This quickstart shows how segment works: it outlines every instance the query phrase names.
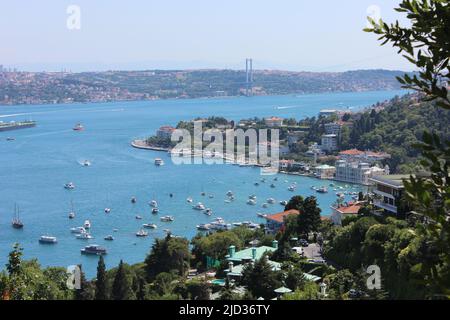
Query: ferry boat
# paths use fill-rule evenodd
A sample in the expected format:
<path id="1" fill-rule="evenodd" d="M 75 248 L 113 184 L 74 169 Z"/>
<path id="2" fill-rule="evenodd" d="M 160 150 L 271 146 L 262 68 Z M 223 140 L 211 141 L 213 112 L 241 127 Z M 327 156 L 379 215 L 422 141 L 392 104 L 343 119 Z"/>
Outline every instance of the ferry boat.
<path id="1" fill-rule="evenodd" d="M 0 121 L 0 131 L 7 131 L 19 129 L 29 128 L 37 126 L 35 121 L 31 121 L 15 122 L 16 121 L 8 122 L 4 122 Z"/>
<path id="2" fill-rule="evenodd" d="M 136 232 L 136 234 L 137 237 L 146 237 L 148 236 L 148 232 L 146 232 L 146 231 L 142 229 Z"/>
<path id="3" fill-rule="evenodd" d="M 75 186 L 73 182 L 68 182 L 70 183 L 66 183 L 64 186 L 65 189 L 71 190 L 75 188 Z"/>
<path id="4" fill-rule="evenodd" d="M 73 126 L 73 130 L 76 131 L 82 131 L 84 130 L 84 126 L 80 123 L 77 124 L 77 126 L 76 124 L 74 128 Z"/>
<path id="5" fill-rule="evenodd" d="M 95 244 L 91 244 L 93 245 L 89 245 L 82 249 L 81 248 L 81 253 L 84 254 L 102 255 L 107 254 L 107 252 L 106 248 L 100 246 Z"/>
<path id="6" fill-rule="evenodd" d="M 13 219 L 12 220 L 12 227 L 16 229 L 22 229 L 24 226 L 23 222 L 20 219 L 19 213 L 19 209 L 17 205 L 15 205 L 15 211 L 14 215 L 15 215 Z"/>
<path id="7" fill-rule="evenodd" d="M 205 204 L 203 204 L 200 202 L 196 204 L 193 208 L 193 209 L 197 210 L 202 211 L 206 209 L 204 205 Z"/>
<path id="8" fill-rule="evenodd" d="M 52 236 L 50 236 L 44 235 L 40 237 L 39 242 L 45 244 L 53 244 L 57 243 L 57 238 Z"/>
<path id="9" fill-rule="evenodd" d="M 143 224 L 143 226 L 142 224 L 143 228 L 153 229 L 157 229 L 157 225 L 152 223 L 148 224 Z"/>
<path id="10" fill-rule="evenodd" d="M 104 240 L 110 241 L 114 240 L 114 237 L 111 235 L 109 235 L 105 237 L 104 236 Z"/>
<path id="11" fill-rule="evenodd" d="M 160 158 L 156 158 L 154 161 L 154 163 L 156 166 L 160 166 L 164 165 L 164 161 Z"/>

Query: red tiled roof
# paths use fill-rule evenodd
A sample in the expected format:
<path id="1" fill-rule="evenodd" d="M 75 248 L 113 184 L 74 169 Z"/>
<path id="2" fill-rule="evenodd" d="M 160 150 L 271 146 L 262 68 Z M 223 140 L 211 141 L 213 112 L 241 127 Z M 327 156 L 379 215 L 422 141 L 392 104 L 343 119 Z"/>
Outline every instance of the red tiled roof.
<path id="1" fill-rule="evenodd" d="M 266 219 L 275 221 L 279 223 L 283 223 L 285 218 L 290 215 L 298 215 L 300 211 L 293 209 L 286 211 L 270 215 L 266 216 Z"/>
<path id="2" fill-rule="evenodd" d="M 337 208 L 335 208 L 339 213 L 344 214 L 358 214 L 359 210 L 361 209 L 362 205 L 358 204 L 350 204 L 347 206 L 341 206 Z"/>
<path id="3" fill-rule="evenodd" d="M 170 126 L 162 126 L 158 129 L 161 131 L 172 131 L 176 130 L 174 127 Z"/>
<path id="4" fill-rule="evenodd" d="M 347 150 L 339 152 L 340 155 L 360 155 L 364 154 L 364 152 L 356 149 L 349 149 L 351 150 Z"/>
<path id="5" fill-rule="evenodd" d="M 277 117 L 269 117 L 271 118 L 267 118 L 266 120 L 273 121 L 279 121 L 284 119 Z"/>

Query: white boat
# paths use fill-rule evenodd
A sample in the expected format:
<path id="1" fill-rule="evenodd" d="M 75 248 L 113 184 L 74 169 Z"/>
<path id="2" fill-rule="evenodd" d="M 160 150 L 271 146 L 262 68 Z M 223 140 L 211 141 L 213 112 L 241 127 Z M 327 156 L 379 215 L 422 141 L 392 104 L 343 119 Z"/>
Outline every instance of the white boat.
<path id="1" fill-rule="evenodd" d="M 111 209 L 109 208 L 105 208 L 104 211 L 106 213 L 110 213 L 111 211 Z"/>
<path id="2" fill-rule="evenodd" d="M 146 230 L 140 229 L 142 230 L 137 231 L 136 234 L 137 237 L 144 237 L 148 236 L 148 232 L 144 231 Z"/>
<path id="3" fill-rule="evenodd" d="M 83 227 L 75 227 L 70 229 L 71 233 L 78 234 L 82 233 L 86 233 L 86 229 Z"/>
<path id="4" fill-rule="evenodd" d="M 321 187 L 317 189 L 316 188 L 316 192 L 321 193 L 328 193 L 328 189 L 324 186 Z"/>
<path id="5" fill-rule="evenodd" d="M 51 236 L 44 235 L 40 237 L 39 241 L 40 243 L 49 244 L 53 244 L 57 243 L 57 238 L 52 236 Z"/>
<path id="6" fill-rule="evenodd" d="M 209 224 L 199 224 L 201 225 L 197 225 L 197 229 L 203 231 L 207 231 L 211 229 L 211 225 Z"/>
<path id="7" fill-rule="evenodd" d="M 257 196 L 255 195 L 251 195 L 247 198 L 254 200 L 258 199 L 257 198 Z"/>
<path id="8" fill-rule="evenodd" d="M 109 235 L 105 237 L 104 236 L 104 240 L 110 241 L 114 240 L 114 237 L 111 235 Z"/>
<path id="9" fill-rule="evenodd" d="M 283 200 L 279 202 L 281 204 L 279 205 L 285 206 L 289 203 L 287 202 L 289 201 Z"/>
<path id="10" fill-rule="evenodd" d="M 164 216 L 159 219 L 163 222 L 170 222 L 174 221 L 174 217 L 170 216 Z"/>
<path id="11" fill-rule="evenodd" d="M 74 212 L 70 212 L 68 216 L 70 220 L 71 219 L 74 219 L 75 217 L 75 213 Z"/>
<path id="12" fill-rule="evenodd" d="M 212 209 L 208 208 L 204 211 L 204 215 L 205 214 L 209 216 L 211 216 L 213 212 Z"/>
<path id="13" fill-rule="evenodd" d="M 164 165 L 164 161 L 160 158 L 156 158 L 154 161 L 154 163 L 156 166 L 160 166 Z"/>
<path id="14" fill-rule="evenodd" d="M 230 197 L 234 195 L 232 191 L 230 190 L 225 194 L 229 197 Z"/>
<path id="15" fill-rule="evenodd" d="M 275 199 L 273 198 L 269 198 L 266 200 L 268 204 L 274 204 L 275 203 Z"/>
<path id="16" fill-rule="evenodd" d="M 256 201 L 253 199 L 249 199 L 247 202 L 248 205 L 256 205 Z"/>
<path id="17" fill-rule="evenodd" d="M 135 204 L 137 202 L 137 198 L 133 196 L 132 198 L 131 196 L 131 203 Z"/>
<path id="18" fill-rule="evenodd" d="M 154 208 L 158 207 L 158 204 L 156 200 L 151 200 L 153 201 L 150 201 L 149 205 Z"/>
<path id="19" fill-rule="evenodd" d="M 152 209 L 152 214 L 156 214 L 160 211 L 159 210 L 157 207 L 155 207 L 153 208 Z"/>
<path id="20" fill-rule="evenodd" d="M 192 203 L 193 201 L 192 197 L 189 197 L 185 200 L 189 203 Z"/>
<path id="21" fill-rule="evenodd" d="M 157 229 L 157 225 L 152 223 L 148 224 L 143 224 L 143 228 L 153 229 Z"/>
<path id="22" fill-rule="evenodd" d="M 213 193 L 212 195 L 211 193 L 208 197 L 211 199 L 215 198 L 214 197 Z"/>
<path id="23" fill-rule="evenodd" d="M 135 218 L 136 220 L 140 220 L 143 218 L 139 215 L 136 215 Z"/>
<path id="24" fill-rule="evenodd" d="M 81 253 L 84 254 L 89 254 L 102 255 L 107 254 L 107 252 L 106 248 L 100 246 L 95 244 L 91 244 L 93 245 L 89 245 L 82 249 L 81 248 Z"/>
<path id="25" fill-rule="evenodd" d="M 92 237 L 89 233 L 85 232 L 86 233 L 81 233 L 76 235 L 77 240 L 78 239 L 85 240 L 93 239 L 93 235 Z"/>
<path id="26" fill-rule="evenodd" d="M 86 167 L 91 166 L 91 162 L 89 160 L 85 160 L 82 165 Z"/>
<path id="27" fill-rule="evenodd" d="M 90 229 L 91 228 L 91 224 L 90 220 L 85 220 L 84 225 L 83 225 L 85 229 Z"/>
<path id="28" fill-rule="evenodd" d="M 294 185 L 290 185 L 288 188 L 288 190 L 292 192 L 296 190 L 296 186 Z"/>
<path id="29" fill-rule="evenodd" d="M 259 213 L 257 213 L 257 216 L 261 218 L 263 218 L 267 217 L 267 214 Z"/>
<path id="30" fill-rule="evenodd" d="M 239 227 L 243 225 L 242 222 L 235 222 L 234 221 L 233 226 Z"/>
<path id="31" fill-rule="evenodd" d="M 269 204 L 267 203 L 263 203 L 262 206 L 264 208 L 268 208 Z"/>
<path id="32" fill-rule="evenodd" d="M 211 224 L 211 228 L 217 230 L 229 230 L 233 227 L 232 226 L 231 224 L 224 223 L 212 222 Z"/>
<path id="33" fill-rule="evenodd" d="M 203 204 L 200 202 L 196 204 L 193 208 L 193 209 L 197 210 L 202 211 L 206 209 L 204 205 L 205 204 Z"/>
<path id="34" fill-rule="evenodd" d="M 64 186 L 65 189 L 71 190 L 75 188 L 75 187 L 74 183 L 70 182 L 68 184 L 67 182 Z"/>

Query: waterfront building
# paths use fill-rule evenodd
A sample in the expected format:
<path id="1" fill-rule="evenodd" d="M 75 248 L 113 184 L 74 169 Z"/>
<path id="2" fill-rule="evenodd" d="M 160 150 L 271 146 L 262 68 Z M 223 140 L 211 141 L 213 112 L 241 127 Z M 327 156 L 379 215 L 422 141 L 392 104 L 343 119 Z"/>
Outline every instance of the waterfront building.
<path id="1" fill-rule="evenodd" d="M 289 216 L 294 215 L 298 215 L 300 214 L 298 210 L 292 209 L 290 210 L 270 215 L 265 216 L 266 222 L 266 233 L 271 234 L 275 234 L 280 231 L 283 231 L 285 227 L 285 219 Z"/>
<path id="2" fill-rule="evenodd" d="M 337 150 L 337 135 L 335 134 L 324 134 L 326 135 L 322 135 L 321 142 L 321 148 L 323 151 L 330 152 Z"/>
<path id="3" fill-rule="evenodd" d="M 317 178 L 324 179 L 333 179 L 336 172 L 336 167 L 325 164 L 324 165 L 320 165 L 315 167 L 314 169 L 314 173 Z"/>
<path id="4" fill-rule="evenodd" d="M 338 160 L 336 163 L 336 169 L 335 180 L 339 181 L 352 183 L 366 185 L 370 185 L 370 178 L 373 177 L 388 174 L 389 172 L 388 166 L 384 169 L 380 168 L 376 166 L 371 167 L 369 163 L 357 161 Z"/>
<path id="5" fill-rule="evenodd" d="M 283 119 L 278 117 L 272 117 L 264 119 L 265 123 L 268 127 L 281 127 L 283 124 Z"/>
<path id="6" fill-rule="evenodd" d="M 339 152 L 339 158 L 343 160 L 352 161 L 363 161 L 369 163 L 373 163 L 382 161 L 391 158 L 390 154 L 382 152 L 363 151 L 356 149 L 349 149 L 351 150 L 346 150 Z"/>
<path id="7" fill-rule="evenodd" d="M 384 176 L 379 176 L 373 177 L 369 180 L 375 185 L 372 187 L 372 191 L 375 195 L 373 202 L 375 207 L 389 213 L 398 214 L 403 213 L 400 207 L 399 209 L 401 199 L 404 191 L 403 179 L 410 177 L 406 175 L 386 175 Z"/>
<path id="8" fill-rule="evenodd" d="M 350 203 L 346 204 L 342 204 L 336 205 L 331 206 L 332 211 L 332 215 L 330 217 L 331 221 L 336 225 L 342 225 L 342 221 L 345 217 L 355 215 L 357 215 L 362 206 L 360 203 Z"/>
<path id="9" fill-rule="evenodd" d="M 177 129 L 171 126 L 162 126 L 157 130 L 156 135 L 158 138 L 165 139 L 170 139 L 172 134 L 172 133 Z"/>

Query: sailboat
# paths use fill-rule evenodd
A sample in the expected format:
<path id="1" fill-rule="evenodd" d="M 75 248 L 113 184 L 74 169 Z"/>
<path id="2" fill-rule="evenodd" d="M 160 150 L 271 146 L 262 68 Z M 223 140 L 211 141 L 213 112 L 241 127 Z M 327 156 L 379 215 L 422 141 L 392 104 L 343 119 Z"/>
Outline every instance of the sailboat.
<path id="1" fill-rule="evenodd" d="M 15 209 L 14 218 L 12 220 L 12 224 L 13 228 L 20 229 L 24 227 L 24 225 L 20 219 L 19 214 L 19 209 L 17 205 L 15 205 Z"/>
<path id="2" fill-rule="evenodd" d="M 73 203 L 73 201 L 71 201 L 71 211 L 70 211 L 68 216 L 70 220 L 71 219 L 74 219 L 75 217 L 75 213 Z"/>

